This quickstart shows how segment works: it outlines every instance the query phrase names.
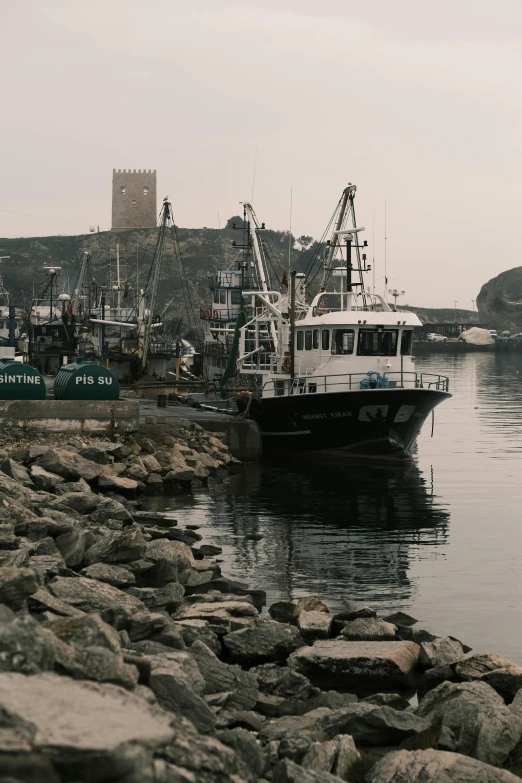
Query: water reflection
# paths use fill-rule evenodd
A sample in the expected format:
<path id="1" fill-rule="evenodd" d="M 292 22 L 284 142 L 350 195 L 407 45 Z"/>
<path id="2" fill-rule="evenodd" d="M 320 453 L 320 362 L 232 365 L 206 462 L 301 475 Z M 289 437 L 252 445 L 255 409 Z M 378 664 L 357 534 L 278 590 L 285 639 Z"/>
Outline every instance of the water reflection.
<path id="1" fill-rule="evenodd" d="M 423 475 L 415 465 L 406 471 L 369 469 L 343 465 L 272 464 L 245 466 L 241 473 L 213 487 L 211 494 L 204 492 L 182 499 L 156 502 L 174 508 L 183 523 L 200 523 L 206 541 L 223 546 L 223 573 L 267 590 L 270 601 L 295 598 L 312 593 L 323 597 L 333 609 L 357 602 L 367 602 L 378 608 L 396 608 L 410 601 L 416 588 L 409 575 L 412 560 L 442 556 L 441 545 L 447 542 L 449 514 L 434 492 L 432 471 Z"/>

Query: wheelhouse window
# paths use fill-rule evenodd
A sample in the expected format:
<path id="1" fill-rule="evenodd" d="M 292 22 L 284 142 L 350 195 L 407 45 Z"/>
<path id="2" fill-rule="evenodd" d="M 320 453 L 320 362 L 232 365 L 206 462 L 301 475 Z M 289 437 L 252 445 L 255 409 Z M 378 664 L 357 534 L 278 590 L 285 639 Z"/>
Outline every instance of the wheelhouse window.
<path id="1" fill-rule="evenodd" d="M 231 304 L 236 305 L 241 305 L 242 303 L 242 291 L 237 289 L 233 289 L 232 291 L 231 289 Z"/>
<path id="2" fill-rule="evenodd" d="M 298 351 L 302 351 L 304 347 L 304 332 L 300 329 L 297 333 L 296 348 Z"/>
<path id="3" fill-rule="evenodd" d="M 305 333 L 305 350 L 311 350 L 312 348 L 312 330 L 306 330 Z"/>
<path id="4" fill-rule="evenodd" d="M 213 294 L 213 301 L 214 303 L 219 304 L 219 291 L 218 289 L 214 289 Z"/>
<path id="5" fill-rule="evenodd" d="M 335 355 L 345 355 L 353 353 L 354 345 L 354 337 L 355 333 L 353 329 L 334 329 L 332 336 L 332 345 L 331 352 Z"/>
<path id="6" fill-rule="evenodd" d="M 329 347 L 330 338 L 330 334 L 329 330 L 323 330 L 322 333 L 322 348 L 324 351 L 328 351 Z"/>
<path id="7" fill-rule="evenodd" d="M 367 356 L 396 356 L 397 352 L 398 330 L 380 330 L 360 329 L 358 343 L 358 355 Z"/>
<path id="8" fill-rule="evenodd" d="M 318 349 L 319 347 L 319 330 L 314 328 L 313 333 L 313 349 Z"/>
<path id="9" fill-rule="evenodd" d="M 220 304 L 226 304 L 227 302 L 227 290 L 225 289 L 220 289 Z"/>
<path id="10" fill-rule="evenodd" d="M 401 338 L 401 355 L 412 355 L 413 334 L 413 330 L 403 330 Z"/>

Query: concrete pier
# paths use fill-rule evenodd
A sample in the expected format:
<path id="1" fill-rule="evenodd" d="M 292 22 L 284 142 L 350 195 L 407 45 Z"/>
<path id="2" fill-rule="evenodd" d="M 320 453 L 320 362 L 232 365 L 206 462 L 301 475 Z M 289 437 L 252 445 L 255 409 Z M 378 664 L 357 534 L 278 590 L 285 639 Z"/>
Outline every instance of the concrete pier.
<path id="1" fill-rule="evenodd" d="M 160 409 L 155 401 L 147 400 L 140 400 L 140 422 L 142 426 L 148 423 L 155 424 L 160 424 L 165 421 L 172 425 L 183 427 L 196 423 L 205 429 L 219 434 L 233 456 L 244 462 L 260 460 L 262 453 L 262 437 L 260 429 L 254 421 L 186 406 L 170 406 Z"/>
<path id="2" fill-rule="evenodd" d="M 45 400 L 20 400 L 0 401 L 0 433 L 18 431 L 31 432 L 98 433 L 129 433 L 137 430 L 139 426 L 139 404 L 137 400 L 101 401 L 97 400 L 71 401 L 47 399 Z"/>

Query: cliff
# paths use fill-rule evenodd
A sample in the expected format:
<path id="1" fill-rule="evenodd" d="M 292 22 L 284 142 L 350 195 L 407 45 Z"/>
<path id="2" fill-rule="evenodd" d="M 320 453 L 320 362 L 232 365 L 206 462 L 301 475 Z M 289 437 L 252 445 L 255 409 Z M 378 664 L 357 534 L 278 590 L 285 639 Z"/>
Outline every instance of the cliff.
<path id="1" fill-rule="evenodd" d="M 512 333 L 518 333 L 522 331 L 522 267 L 516 267 L 500 274 L 483 285 L 477 299 L 477 304 L 481 322 L 487 324 L 490 328 L 494 328 L 499 332 L 508 328 Z"/>

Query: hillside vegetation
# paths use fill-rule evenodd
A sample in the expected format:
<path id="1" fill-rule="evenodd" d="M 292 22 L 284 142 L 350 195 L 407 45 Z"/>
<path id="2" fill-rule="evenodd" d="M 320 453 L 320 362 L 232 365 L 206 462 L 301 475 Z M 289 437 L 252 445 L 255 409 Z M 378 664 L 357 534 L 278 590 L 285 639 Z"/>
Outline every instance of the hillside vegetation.
<path id="1" fill-rule="evenodd" d="M 0 239 L 0 256 L 10 256 L 10 260 L 2 261 L 0 269 L 12 303 L 27 310 L 34 294 L 39 295 L 47 281 L 44 265 L 61 266 L 60 287 L 65 291 L 76 279 L 83 252 L 90 251 L 95 283 L 99 285 L 114 284 L 116 277 L 116 245 L 119 245 L 121 279 L 128 279 L 130 287 L 135 288 L 137 277 L 140 289 L 146 285 L 158 236 L 158 229 L 136 229 L 70 236 L 58 236 L 11 239 Z M 187 327 L 198 321 L 197 314 L 201 306 L 210 307 L 208 283 L 209 277 L 232 263 L 240 252 L 231 245 L 234 240 L 239 246 L 242 241 L 242 231 L 232 229 L 233 223 L 242 226 L 241 217 L 234 217 L 221 230 L 204 228 L 195 229 L 175 227 L 167 236 L 160 280 L 158 311 L 162 310 L 169 301 L 168 319 L 181 315 Z M 281 232 L 266 229 L 262 235 L 270 251 L 274 269 L 272 284 L 278 288 L 288 263 L 290 241 L 292 268 L 304 272 L 317 246 L 311 237 L 291 237 L 287 231 Z M 454 321 L 454 309 L 433 309 L 399 305 L 403 309 L 415 311 L 423 321 Z M 477 314 L 464 310 L 457 310 L 457 318 L 461 321 L 477 321 Z M 189 297 L 183 283 L 182 270 L 185 270 Z M 313 283 L 312 290 L 316 290 L 319 284 L 320 272 Z"/>

